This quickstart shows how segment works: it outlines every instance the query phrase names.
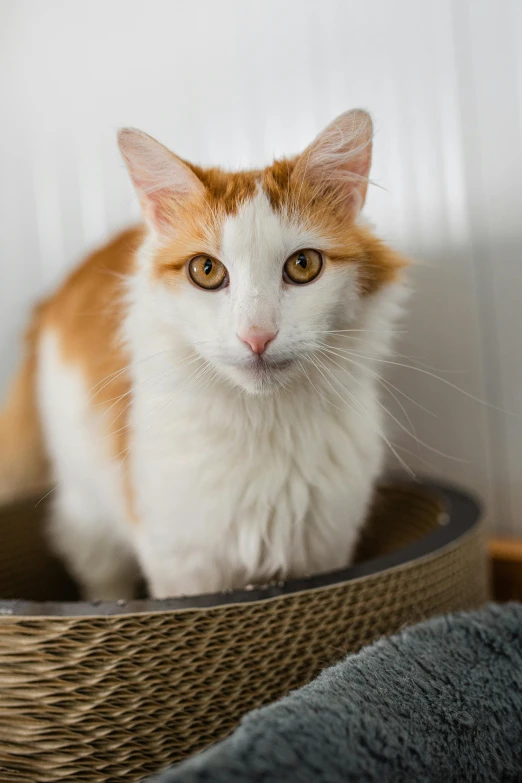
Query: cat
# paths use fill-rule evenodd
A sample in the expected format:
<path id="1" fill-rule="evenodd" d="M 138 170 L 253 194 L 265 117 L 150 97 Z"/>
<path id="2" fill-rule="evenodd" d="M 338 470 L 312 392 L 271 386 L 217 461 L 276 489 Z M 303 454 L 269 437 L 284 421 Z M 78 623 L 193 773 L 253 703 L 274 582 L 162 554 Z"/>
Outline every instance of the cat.
<path id="1" fill-rule="evenodd" d="M 144 224 L 123 232 L 74 270 L 57 292 L 36 308 L 26 340 L 26 355 L 0 417 L 0 492 L 3 499 L 54 483 L 48 536 L 88 600 L 132 599 L 141 573 L 155 598 L 215 592 L 337 569 L 348 565 L 382 468 L 386 436 L 379 394 L 381 358 L 389 353 L 396 319 L 403 305 L 405 259 L 375 237 L 360 215 L 366 196 L 372 151 L 372 120 L 364 110 L 351 110 L 334 120 L 301 155 L 277 161 L 262 170 L 232 173 L 187 163 L 142 131 L 127 128 L 119 132 L 119 146 L 141 204 Z"/>

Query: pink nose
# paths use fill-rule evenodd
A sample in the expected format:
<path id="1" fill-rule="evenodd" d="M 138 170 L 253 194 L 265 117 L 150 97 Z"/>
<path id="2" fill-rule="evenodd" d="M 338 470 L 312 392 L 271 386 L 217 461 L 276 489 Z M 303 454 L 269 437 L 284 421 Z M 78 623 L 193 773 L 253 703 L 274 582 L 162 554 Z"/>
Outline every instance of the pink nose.
<path id="1" fill-rule="evenodd" d="M 248 345 L 254 354 L 261 355 L 265 352 L 270 342 L 274 340 L 277 333 L 271 332 L 256 332 L 252 331 L 247 333 L 238 335 L 243 342 Z"/>

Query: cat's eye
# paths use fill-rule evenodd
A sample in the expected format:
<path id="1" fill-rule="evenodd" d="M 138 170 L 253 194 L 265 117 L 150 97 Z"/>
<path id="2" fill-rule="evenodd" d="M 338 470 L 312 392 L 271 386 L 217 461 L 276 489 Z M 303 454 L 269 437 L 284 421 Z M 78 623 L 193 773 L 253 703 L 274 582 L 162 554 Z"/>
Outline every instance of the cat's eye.
<path id="1" fill-rule="evenodd" d="M 305 284 L 313 281 L 319 274 L 323 265 L 322 255 L 317 251 L 312 249 L 306 249 L 298 251 L 289 257 L 284 264 L 283 275 L 285 281 L 295 284 Z"/>
<path id="2" fill-rule="evenodd" d="M 225 286 L 228 282 L 228 276 L 227 269 L 221 261 L 210 256 L 204 255 L 199 255 L 188 261 L 188 272 L 191 279 L 197 286 L 207 290 L 216 290 Z"/>

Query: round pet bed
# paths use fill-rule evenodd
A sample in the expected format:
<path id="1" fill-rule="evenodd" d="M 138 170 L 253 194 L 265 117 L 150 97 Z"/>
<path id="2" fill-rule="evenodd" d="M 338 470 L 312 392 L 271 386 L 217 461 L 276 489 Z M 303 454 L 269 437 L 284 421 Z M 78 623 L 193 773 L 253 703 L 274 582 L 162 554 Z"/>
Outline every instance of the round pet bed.
<path id="1" fill-rule="evenodd" d="M 45 503 L 26 502 L 0 511 L 0 741 L 0 781 L 22 783 L 73 781 L 80 783 L 134 782 L 226 736 L 244 712 L 273 700 L 311 680 L 320 670 L 377 638 L 435 614 L 480 606 L 487 598 L 487 580 L 479 508 L 469 496 L 454 489 L 429 483 L 413 484 L 398 482 L 381 486 L 359 547 L 356 564 L 342 571 L 241 592 L 176 599 L 91 604 L 77 601 L 74 585 L 46 549 L 43 528 Z"/>

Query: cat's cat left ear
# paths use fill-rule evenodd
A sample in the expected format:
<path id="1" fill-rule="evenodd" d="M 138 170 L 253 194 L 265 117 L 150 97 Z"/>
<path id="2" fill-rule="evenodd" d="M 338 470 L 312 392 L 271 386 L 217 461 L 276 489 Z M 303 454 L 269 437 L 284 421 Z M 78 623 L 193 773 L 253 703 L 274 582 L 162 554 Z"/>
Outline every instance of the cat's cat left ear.
<path id="1" fill-rule="evenodd" d="M 180 204 L 193 197 L 204 192 L 204 186 L 188 165 L 161 144 L 144 132 L 131 128 L 126 128 L 119 131 L 118 136 L 119 147 L 136 190 L 146 221 L 157 234 L 162 235 L 171 231 L 176 218 L 176 209 Z"/>
<path id="2" fill-rule="evenodd" d="M 292 176 L 295 187 L 299 188 L 301 181 L 306 180 L 315 192 L 324 192 L 334 199 L 336 205 L 348 219 L 356 217 L 362 208 L 365 200 L 371 163 L 373 127 L 370 115 L 364 110 L 356 109 L 343 113 L 327 127 L 297 159 Z"/>

